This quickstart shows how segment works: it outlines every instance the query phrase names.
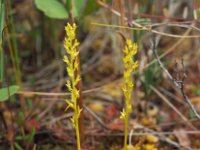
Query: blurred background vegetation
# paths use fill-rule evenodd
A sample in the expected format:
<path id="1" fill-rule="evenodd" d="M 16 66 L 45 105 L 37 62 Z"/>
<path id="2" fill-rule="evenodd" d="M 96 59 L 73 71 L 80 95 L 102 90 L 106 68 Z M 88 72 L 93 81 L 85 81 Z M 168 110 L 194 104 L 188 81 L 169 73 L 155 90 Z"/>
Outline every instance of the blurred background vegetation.
<path id="1" fill-rule="evenodd" d="M 137 145 L 143 149 L 142 145 L 148 144 L 153 145 L 160 150 L 185 149 L 200 149 L 200 133 L 199 129 L 200 123 L 192 110 L 184 100 L 181 93 L 176 88 L 162 69 L 152 51 L 152 41 L 157 41 L 157 51 L 165 67 L 172 75 L 177 80 L 182 78 L 183 68 L 187 76 L 184 85 L 185 92 L 198 111 L 200 107 L 200 74 L 199 9 L 200 1 L 176 0 L 61 0 L 0 0 L 0 88 L 0 150 L 10 149 L 23 150 L 49 150 L 76 149 L 74 132 L 69 120 L 72 115 L 70 110 L 65 112 L 66 105 L 64 100 L 68 95 L 65 84 L 68 77 L 63 59 L 65 52 L 63 45 L 63 40 L 65 36 L 64 26 L 69 22 L 76 22 L 78 29 L 77 35 L 80 42 L 80 61 L 83 91 L 84 115 L 83 125 L 84 129 L 84 137 L 82 141 L 84 149 L 115 150 L 122 149 L 123 141 L 123 124 L 119 118 L 120 112 L 123 108 L 124 98 L 121 90 L 123 69 L 122 60 L 122 50 L 124 46 L 124 38 L 130 38 L 139 45 L 138 53 L 136 57 L 140 64 L 138 70 L 134 73 L 135 83 L 135 88 L 132 99 L 133 109 L 130 119 L 130 129 L 133 136 L 129 144 Z M 125 29 L 124 27 L 142 27 L 146 30 L 137 30 Z M 116 25 L 122 27 L 116 28 L 107 25 Z M 102 27 L 93 23 L 104 24 Z M 184 68 L 180 65 L 183 59 Z M 154 140 L 148 136 L 153 135 Z"/>

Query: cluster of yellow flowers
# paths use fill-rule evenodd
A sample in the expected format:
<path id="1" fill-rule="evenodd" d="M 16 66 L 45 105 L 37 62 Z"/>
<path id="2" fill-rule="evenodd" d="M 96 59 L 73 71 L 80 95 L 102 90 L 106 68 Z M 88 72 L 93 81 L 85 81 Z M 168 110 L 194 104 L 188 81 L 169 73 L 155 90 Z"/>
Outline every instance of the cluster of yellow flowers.
<path id="1" fill-rule="evenodd" d="M 125 108 L 121 113 L 121 118 L 124 119 L 125 119 L 128 114 L 132 111 L 131 98 L 131 94 L 134 87 L 133 79 L 132 78 L 132 74 L 136 69 L 138 66 L 138 61 L 133 62 L 133 57 L 137 52 L 137 45 L 136 43 L 132 44 L 132 41 L 128 39 L 126 42 L 126 45 L 123 51 L 124 53 L 123 61 L 124 67 L 124 75 L 123 73 L 124 81 L 123 90 L 125 98 L 125 104 L 126 102 Z"/>
<path id="2" fill-rule="evenodd" d="M 79 119 L 81 111 L 81 110 L 77 103 L 77 99 L 79 98 L 79 91 L 76 86 L 81 79 L 79 74 L 76 73 L 78 69 L 79 66 L 78 61 L 78 57 L 79 53 L 77 50 L 77 46 L 79 45 L 79 41 L 78 43 L 75 32 L 77 27 L 74 23 L 72 27 L 70 24 L 67 24 L 67 25 L 65 28 L 66 33 L 67 37 L 65 38 L 64 45 L 66 52 L 68 56 L 64 56 L 64 61 L 67 65 L 66 69 L 68 73 L 70 80 L 67 81 L 66 85 L 71 94 L 71 100 L 66 100 L 68 106 L 66 109 L 70 108 L 74 110 L 74 114 L 72 118 L 71 119 L 72 124 L 76 131 L 77 143 L 78 150 L 80 150 L 80 146 Z"/>
<path id="3" fill-rule="evenodd" d="M 124 55 L 123 60 L 124 67 L 124 71 L 123 75 L 124 81 L 123 90 L 125 98 L 125 107 L 121 113 L 120 118 L 124 120 L 124 148 L 125 150 L 127 149 L 127 145 L 128 129 L 128 123 L 129 115 L 132 110 L 131 99 L 131 94 L 134 87 L 133 79 L 132 78 L 132 74 L 136 69 L 138 66 L 138 61 L 134 61 L 133 58 L 134 56 L 137 52 L 137 48 L 138 48 L 137 44 L 133 44 L 131 40 L 129 39 L 126 40 L 126 45 L 123 51 Z"/>

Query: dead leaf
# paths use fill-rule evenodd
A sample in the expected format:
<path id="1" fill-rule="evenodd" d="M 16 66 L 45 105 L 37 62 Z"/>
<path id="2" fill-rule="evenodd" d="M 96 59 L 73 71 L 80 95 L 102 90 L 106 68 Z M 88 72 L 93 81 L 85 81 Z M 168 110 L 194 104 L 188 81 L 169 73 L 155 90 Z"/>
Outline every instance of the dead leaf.
<path id="1" fill-rule="evenodd" d="M 37 130 L 39 130 L 40 126 L 40 123 L 35 119 L 29 119 L 31 120 L 27 120 L 25 123 L 25 127 L 27 131 L 28 129 L 29 133 L 30 131 L 31 133 L 33 128 Z"/>
<path id="2" fill-rule="evenodd" d="M 117 111 L 116 105 L 112 104 L 113 105 L 109 105 L 106 109 L 106 115 L 107 113 L 106 118 L 108 120 L 112 120 L 115 116 L 116 118 L 117 113 L 118 115 L 118 109 Z"/>
<path id="3" fill-rule="evenodd" d="M 108 123 L 108 128 L 112 130 L 118 130 L 123 131 L 124 128 L 123 121 L 120 119 L 121 120 L 117 119 L 116 120 L 109 124 Z"/>
<path id="4" fill-rule="evenodd" d="M 181 129 L 177 129 L 173 131 L 175 134 L 175 135 L 177 138 L 181 146 L 186 147 L 190 147 L 191 142 L 188 136 L 185 131 L 186 130 L 179 128 Z"/>
<path id="5" fill-rule="evenodd" d="M 196 109 L 199 108 L 200 108 L 200 96 L 195 97 L 191 98 L 191 101 L 196 108 Z"/>
<path id="6" fill-rule="evenodd" d="M 98 113 L 103 112 L 104 108 L 104 104 L 101 102 L 95 101 L 97 102 L 93 101 L 95 102 L 90 103 L 88 107 L 93 111 L 96 113 Z"/>

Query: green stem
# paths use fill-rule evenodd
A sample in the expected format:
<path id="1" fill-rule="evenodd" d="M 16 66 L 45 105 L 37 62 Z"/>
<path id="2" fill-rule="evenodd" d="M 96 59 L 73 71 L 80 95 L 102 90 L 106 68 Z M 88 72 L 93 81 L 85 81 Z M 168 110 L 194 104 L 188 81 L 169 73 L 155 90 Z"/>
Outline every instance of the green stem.
<path id="1" fill-rule="evenodd" d="M 4 61 L 3 54 L 4 56 L 3 51 L 3 50 L 0 46 L 0 88 L 3 84 L 4 72 Z"/>
<path id="2" fill-rule="evenodd" d="M 126 116 L 124 120 L 124 150 L 127 150 L 127 144 L 128 130 L 128 121 L 129 115 L 126 109 Z"/>
<path id="3" fill-rule="evenodd" d="M 0 7 L 0 34 L 1 32 L 0 41 L 0 87 L 3 83 L 4 73 L 5 69 L 4 71 L 5 68 L 4 67 L 4 59 L 3 55 L 4 57 L 3 48 L 3 40 L 2 38 L 3 30 L 5 22 L 5 1 L 3 0 L 1 0 Z"/>
<path id="4" fill-rule="evenodd" d="M 79 121 L 76 113 L 76 136 L 77 146 L 77 150 L 81 150 L 80 139 L 79 126 Z"/>
<path id="5" fill-rule="evenodd" d="M 78 99 L 74 100 L 74 104 L 76 109 L 74 110 L 75 112 L 74 111 L 75 119 L 75 124 L 76 136 L 77 146 L 77 150 L 81 150 L 80 139 L 79 125 L 78 108 L 77 100 Z M 75 73 L 73 77 L 72 75 L 71 80 L 73 88 L 73 91 L 77 88 L 76 87 L 74 84 L 75 80 L 74 76 L 75 77 Z M 73 67 L 74 62 L 75 61 L 71 60 L 72 61 L 71 64 L 72 65 L 71 67 L 73 70 L 74 66 Z M 73 92 L 71 93 L 74 94 Z M 72 58 L 72 56 L 70 57 Z"/>
<path id="6" fill-rule="evenodd" d="M 14 22 L 13 14 L 10 14 L 9 21 L 9 28 L 12 35 L 13 33 L 11 40 L 13 49 L 14 59 L 15 59 L 14 62 L 15 60 L 14 64 L 15 62 L 16 71 L 17 71 L 15 75 L 17 84 L 21 87 L 19 88 L 22 88 L 21 79 L 20 63 L 19 53 L 18 50 L 18 46 L 17 42 L 16 33 Z M 11 13 L 12 12 L 11 9 L 12 11 L 11 4 L 11 0 L 9 0 L 8 3 L 8 9 Z"/>

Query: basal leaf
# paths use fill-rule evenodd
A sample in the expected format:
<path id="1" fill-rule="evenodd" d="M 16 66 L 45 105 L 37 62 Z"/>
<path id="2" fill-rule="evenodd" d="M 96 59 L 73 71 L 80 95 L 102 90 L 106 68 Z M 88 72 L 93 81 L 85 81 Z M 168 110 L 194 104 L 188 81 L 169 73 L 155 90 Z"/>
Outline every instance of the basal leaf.
<path id="1" fill-rule="evenodd" d="M 40 10 L 47 16 L 51 18 L 58 19 L 64 19 L 68 18 L 68 13 L 64 6 L 65 5 L 62 5 L 59 1 L 55 0 L 35 0 L 36 7 Z"/>
<path id="2" fill-rule="evenodd" d="M 2 102 L 8 100 L 9 97 L 13 95 L 18 91 L 19 87 L 20 86 L 13 85 L 5 88 L 1 88 L 0 91 L 0 102 Z"/>

